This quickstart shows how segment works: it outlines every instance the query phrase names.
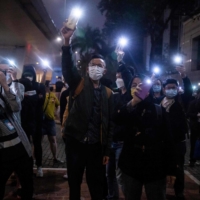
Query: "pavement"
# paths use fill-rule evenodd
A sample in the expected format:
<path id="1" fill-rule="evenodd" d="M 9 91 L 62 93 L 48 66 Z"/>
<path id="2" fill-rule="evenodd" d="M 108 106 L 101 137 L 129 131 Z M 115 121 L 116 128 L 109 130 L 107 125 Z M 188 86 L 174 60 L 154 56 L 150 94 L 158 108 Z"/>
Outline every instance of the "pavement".
<path id="1" fill-rule="evenodd" d="M 53 161 L 51 152 L 49 146 L 49 142 L 46 136 L 43 140 L 43 164 L 44 178 L 38 178 L 34 177 L 34 182 L 35 194 L 34 199 L 43 200 L 47 199 L 50 200 L 69 200 L 69 188 L 68 183 L 63 177 L 66 171 L 66 163 L 62 164 L 54 164 Z M 189 141 L 187 141 L 187 151 L 185 165 L 185 200 L 200 200 L 200 166 L 189 167 Z M 57 131 L 58 157 L 60 159 L 65 161 L 65 146 L 60 133 L 60 126 L 58 122 L 56 127 Z M 11 179 L 7 183 L 5 196 L 4 200 L 18 200 L 13 194 L 15 187 L 11 183 Z M 82 196 L 81 200 L 89 200 L 90 197 L 86 181 L 84 176 L 83 182 L 81 188 L 81 196 Z M 173 188 L 171 185 L 167 185 L 167 199 L 171 200 L 175 200 Z M 144 191 L 143 192 L 141 200 L 145 200 L 146 198 Z M 120 200 L 124 199 L 122 192 L 120 190 Z"/>
<path id="2" fill-rule="evenodd" d="M 47 136 L 44 136 L 42 144 L 43 152 L 43 168 L 66 168 L 66 163 L 62 164 L 54 164 L 53 162 L 53 158 L 52 153 L 51 153 L 49 144 Z M 57 156 L 59 160 L 66 161 L 65 152 L 65 145 L 63 140 L 61 136 L 61 133 L 60 124 L 58 120 L 56 120 L 56 127 L 57 137 L 56 135 L 57 143 Z"/>

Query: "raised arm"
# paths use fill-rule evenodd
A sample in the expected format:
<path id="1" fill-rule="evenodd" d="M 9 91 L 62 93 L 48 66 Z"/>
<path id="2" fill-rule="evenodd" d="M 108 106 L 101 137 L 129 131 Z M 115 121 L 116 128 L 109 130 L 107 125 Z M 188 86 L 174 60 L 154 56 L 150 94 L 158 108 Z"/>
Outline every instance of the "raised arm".
<path id="1" fill-rule="evenodd" d="M 184 106 L 187 112 L 187 109 L 192 97 L 192 87 L 190 79 L 188 78 L 185 71 L 187 71 L 184 69 L 186 68 L 182 66 L 178 66 L 177 68 L 176 66 L 176 69 L 179 73 L 183 81 L 184 92 L 185 93 L 181 95 Z"/>
<path id="2" fill-rule="evenodd" d="M 66 82 L 68 83 L 69 87 L 70 90 L 75 91 L 76 87 L 77 87 L 81 80 L 81 77 L 78 72 L 76 66 L 74 66 L 74 63 L 72 57 L 71 41 L 71 38 L 74 32 L 73 30 L 67 29 L 65 26 L 62 30 L 62 33 L 65 40 L 64 46 L 62 48 L 62 73 Z"/>

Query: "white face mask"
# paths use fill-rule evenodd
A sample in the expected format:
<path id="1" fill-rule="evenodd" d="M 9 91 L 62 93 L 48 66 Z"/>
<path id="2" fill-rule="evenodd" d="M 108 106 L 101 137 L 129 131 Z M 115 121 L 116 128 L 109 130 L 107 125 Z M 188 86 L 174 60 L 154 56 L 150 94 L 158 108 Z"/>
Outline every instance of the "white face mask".
<path id="1" fill-rule="evenodd" d="M 89 66 L 89 77 L 93 80 L 100 80 L 103 75 L 103 73 L 105 69 L 101 67 L 97 66 Z"/>
<path id="2" fill-rule="evenodd" d="M 116 82 L 117 88 L 121 88 L 124 87 L 124 82 L 122 78 L 117 78 Z"/>
<path id="3" fill-rule="evenodd" d="M 33 81 L 33 77 L 29 76 L 25 77 L 31 81 Z"/>
<path id="4" fill-rule="evenodd" d="M 9 84 L 13 81 L 12 80 L 11 74 L 7 73 L 6 74 L 6 80 L 7 84 Z"/>

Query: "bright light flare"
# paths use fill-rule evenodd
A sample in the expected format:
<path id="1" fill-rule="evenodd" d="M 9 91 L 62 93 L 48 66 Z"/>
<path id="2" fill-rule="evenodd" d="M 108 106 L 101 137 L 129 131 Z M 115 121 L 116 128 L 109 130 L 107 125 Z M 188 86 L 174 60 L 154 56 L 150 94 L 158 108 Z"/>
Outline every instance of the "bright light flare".
<path id="1" fill-rule="evenodd" d="M 15 62 L 12 60 L 10 60 L 8 59 L 9 64 L 13 66 L 16 66 Z"/>
<path id="2" fill-rule="evenodd" d="M 197 87 L 195 85 L 191 88 L 193 88 L 194 91 Z"/>
<path id="3" fill-rule="evenodd" d="M 160 68 L 158 67 L 154 67 L 153 72 L 156 74 L 160 73 Z"/>
<path id="4" fill-rule="evenodd" d="M 128 41 L 126 38 L 122 37 L 121 37 L 118 42 L 119 45 L 123 47 L 127 45 Z"/>
<path id="5" fill-rule="evenodd" d="M 181 64 L 183 59 L 182 58 L 182 57 L 178 55 L 174 57 L 174 62 L 177 64 Z"/>
<path id="6" fill-rule="evenodd" d="M 42 59 L 40 58 L 42 66 L 45 68 L 50 68 L 51 70 L 50 63 L 48 60 L 44 59 Z"/>
<path id="7" fill-rule="evenodd" d="M 76 8 L 72 9 L 72 15 L 77 18 L 80 18 L 82 15 L 82 10 L 79 8 Z"/>
<path id="8" fill-rule="evenodd" d="M 56 40 L 58 42 L 62 41 L 62 38 L 61 37 L 57 37 Z"/>
<path id="9" fill-rule="evenodd" d="M 147 84 L 151 84 L 152 83 L 151 79 L 147 79 L 146 82 Z"/>

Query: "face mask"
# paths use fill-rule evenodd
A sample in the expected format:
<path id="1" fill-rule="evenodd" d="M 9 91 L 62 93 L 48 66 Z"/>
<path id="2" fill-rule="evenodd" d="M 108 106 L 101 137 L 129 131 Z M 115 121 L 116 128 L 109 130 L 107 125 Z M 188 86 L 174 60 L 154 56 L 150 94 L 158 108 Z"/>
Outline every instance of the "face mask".
<path id="1" fill-rule="evenodd" d="M 135 93 L 137 90 L 135 87 L 133 88 L 131 88 L 131 96 L 134 97 Z"/>
<path id="2" fill-rule="evenodd" d="M 153 87 L 153 92 L 155 92 L 156 93 L 161 91 L 161 85 L 153 85 L 152 89 Z"/>
<path id="3" fill-rule="evenodd" d="M 124 87 L 124 83 L 123 79 L 119 78 L 117 78 L 116 82 L 117 88 L 121 88 Z"/>
<path id="4" fill-rule="evenodd" d="M 89 69 L 89 77 L 93 80 L 100 80 L 103 75 L 104 69 L 104 68 L 97 66 L 90 66 Z"/>
<path id="5" fill-rule="evenodd" d="M 31 81 L 33 81 L 33 77 L 29 76 L 26 76 L 28 77 L 24 77 L 30 80 Z"/>
<path id="6" fill-rule="evenodd" d="M 6 74 L 6 80 L 7 84 L 9 84 L 13 81 L 12 80 L 11 74 L 7 73 Z"/>
<path id="7" fill-rule="evenodd" d="M 170 90 L 165 90 L 166 96 L 168 98 L 174 98 L 177 94 L 178 93 L 176 89 L 168 89 Z"/>

